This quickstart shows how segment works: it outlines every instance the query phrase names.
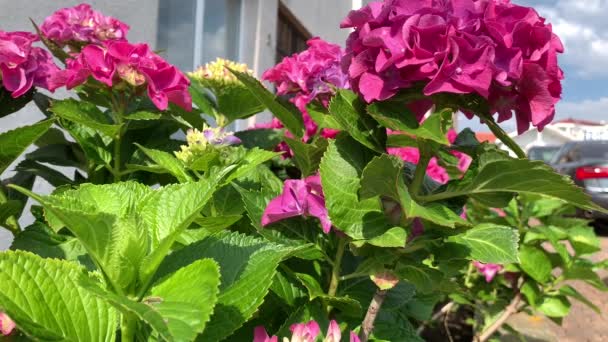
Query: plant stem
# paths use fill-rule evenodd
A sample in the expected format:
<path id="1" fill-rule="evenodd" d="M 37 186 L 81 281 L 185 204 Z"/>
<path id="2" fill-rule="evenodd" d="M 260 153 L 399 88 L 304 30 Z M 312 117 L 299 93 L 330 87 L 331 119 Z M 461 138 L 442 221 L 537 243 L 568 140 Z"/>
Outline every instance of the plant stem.
<path id="1" fill-rule="evenodd" d="M 120 182 L 122 177 L 121 168 L 121 153 L 123 129 L 123 125 L 124 121 L 123 117 L 126 105 L 114 104 L 115 119 L 116 123 L 120 127 L 114 139 L 114 165 L 112 173 L 114 177 L 114 182 Z"/>
<path id="2" fill-rule="evenodd" d="M 333 297 L 336 295 L 337 290 L 340 280 L 340 275 L 342 260 L 344 254 L 345 248 L 347 242 L 345 238 L 339 238 L 338 243 L 336 255 L 333 265 L 332 270 L 330 283 L 328 291 L 328 296 Z M 330 304 L 327 307 L 327 313 L 329 314 L 332 308 Z"/>
<path id="3" fill-rule="evenodd" d="M 484 331 L 480 335 L 476 337 L 475 342 L 484 342 L 490 339 L 495 332 L 502 326 L 511 315 L 518 312 L 518 307 L 521 300 L 521 293 L 517 293 L 509 305 L 498 319 Z"/>
<path id="4" fill-rule="evenodd" d="M 490 115 L 478 115 L 487 125 L 495 136 L 499 138 L 505 145 L 515 153 L 518 158 L 527 158 L 526 154 L 517 143 L 511 139 L 508 135 L 494 120 Z"/>
<path id="5" fill-rule="evenodd" d="M 15 237 L 21 233 L 21 229 L 17 220 L 14 216 L 10 216 L 12 217 L 7 218 L 5 224 L 5 228 L 11 232 L 14 237 Z M 5 203 L 8 201 L 7 197 L 1 189 L 0 190 L 0 204 Z"/>
<path id="6" fill-rule="evenodd" d="M 427 168 L 432 156 L 430 152 L 426 146 L 423 140 L 419 140 L 419 144 L 420 157 L 415 170 L 414 177 L 410 186 L 410 193 L 414 199 L 419 198 L 421 188 L 425 178 Z"/>
<path id="7" fill-rule="evenodd" d="M 417 330 L 417 335 L 421 334 L 424 330 L 425 327 L 430 323 L 449 313 L 455 305 L 455 303 L 453 302 L 449 302 L 433 315 L 429 321 L 425 322 L 422 324 L 420 326 Z"/>
<path id="8" fill-rule="evenodd" d="M 124 342 L 130 342 L 135 340 L 136 324 L 136 320 L 130 315 L 124 314 L 122 315 L 121 324 L 121 341 Z"/>
<path id="9" fill-rule="evenodd" d="M 465 274 L 464 284 L 467 288 L 471 288 L 473 285 L 470 278 L 471 278 L 474 268 L 474 266 L 472 262 L 470 262 L 468 267 L 466 275 Z"/>
<path id="10" fill-rule="evenodd" d="M 383 290 L 377 289 L 377 290 L 369 306 L 364 320 L 361 325 L 361 330 L 359 336 L 361 342 L 367 342 L 369 338 L 374 327 L 374 323 L 387 293 L 387 290 Z"/>

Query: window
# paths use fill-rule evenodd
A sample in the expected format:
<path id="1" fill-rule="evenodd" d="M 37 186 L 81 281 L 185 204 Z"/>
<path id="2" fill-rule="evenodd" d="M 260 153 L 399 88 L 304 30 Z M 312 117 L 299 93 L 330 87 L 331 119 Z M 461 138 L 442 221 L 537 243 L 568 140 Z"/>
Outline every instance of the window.
<path id="1" fill-rule="evenodd" d="M 159 12 L 157 40 L 157 48 L 161 53 L 171 63 L 186 71 L 191 70 L 218 57 L 238 60 L 239 35 L 241 12 L 241 0 L 159 0 Z"/>
<path id="2" fill-rule="evenodd" d="M 287 8 L 281 3 L 279 7 L 277 30 L 276 61 L 278 63 L 285 57 L 290 56 L 295 53 L 305 50 L 307 48 L 306 41 L 312 36 Z"/>

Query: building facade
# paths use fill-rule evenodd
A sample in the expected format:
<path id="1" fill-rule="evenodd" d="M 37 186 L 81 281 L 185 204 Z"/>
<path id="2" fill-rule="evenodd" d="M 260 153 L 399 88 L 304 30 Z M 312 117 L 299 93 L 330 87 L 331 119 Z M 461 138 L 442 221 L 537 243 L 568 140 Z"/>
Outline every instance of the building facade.
<path id="1" fill-rule="evenodd" d="M 331 42 L 343 45 L 349 32 L 339 28 L 339 23 L 351 9 L 360 7 L 370 1 L 362 0 L 88 0 L 89 5 L 103 13 L 117 18 L 130 25 L 129 38 L 130 42 L 146 42 L 172 63 L 187 72 L 218 57 L 222 57 L 247 63 L 257 76 L 272 66 L 282 57 L 304 49 L 306 40 L 314 36 L 319 36 Z M 24 1 L 0 0 L 0 31 L 33 31 L 29 18 L 38 23 L 59 8 L 77 5 L 83 0 L 30 0 Z M 33 105 L 29 105 L 19 112 L 0 119 L 0 132 L 40 121 L 43 117 Z M 39 193 L 49 193 L 52 189 L 48 183 L 38 179 L 33 189 Z M 10 246 L 9 236 L 0 228 L 0 250 Z M 254 123 L 250 122 L 239 122 L 235 128 L 239 131 Z M 25 217 L 23 224 L 29 223 L 33 218 Z M 54 96 L 63 97 L 67 93 L 57 92 Z M 10 176 L 10 169 L 0 179 Z M 256 120 L 269 119 L 263 116 Z"/>

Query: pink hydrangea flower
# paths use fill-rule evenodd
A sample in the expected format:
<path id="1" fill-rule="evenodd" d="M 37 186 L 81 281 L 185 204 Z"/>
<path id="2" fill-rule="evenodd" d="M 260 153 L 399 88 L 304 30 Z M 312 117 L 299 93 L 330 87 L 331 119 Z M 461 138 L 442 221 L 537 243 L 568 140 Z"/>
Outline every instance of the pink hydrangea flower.
<path id="1" fill-rule="evenodd" d="M 27 32 L 10 32 L 0 31 L 0 78 L 2 82 L 2 86 L 11 93 L 14 99 L 28 92 L 33 86 L 40 87 L 53 91 L 55 88 L 49 81 L 52 75 L 58 71 L 58 67 L 54 64 L 52 56 L 45 50 L 31 45 L 38 40 L 37 36 Z"/>
<path id="2" fill-rule="evenodd" d="M 0 312 L 0 333 L 5 336 L 7 336 L 11 334 L 15 327 L 15 323 L 11 320 L 9 316 L 2 312 Z"/>
<path id="3" fill-rule="evenodd" d="M 489 263 L 485 264 L 478 261 L 474 261 L 473 264 L 482 275 L 484 275 L 486 282 L 491 282 L 496 275 L 503 269 L 503 266 L 501 265 Z"/>
<path id="4" fill-rule="evenodd" d="M 318 323 L 313 320 L 306 323 L 301 323 L 293 324 L 290 328 L 292 335 L 290 339 L 286 337 L 283 341 L 290 342 L 315 342 L 320 333 L 320 329 Z M 322 342 L 340 342 L 342 335 L 339 326 L 335 320 L 331 320 L 329 324 L 328 330 Z M 253 342 L 277 342 L 279 337 L 275 336 L 269 337 L 263 326 L 257 326 L 254 331 L 254 338 Z M 350 342 L 360 342 L 359 338 L 352 330 L 350 333 Z"/>
<path id="5" fill-rule="evenodd" d="M 325 205 L 325 200 L 319 174 L 302 179 L 291 179 L 285 181 L 283 192 L 277 197 L 270 201 L 263 214 L 261 222 L 263 226 L 271 224 L 278 221 L 293 217 L 302 216 L 310 216 L 318 218 L 325 233 L 329 233 L 332 225 Z"/>
<path id="6" fill-rule="evenodd" d="M 302 113 L 305 127 L 305 134 L 303 140 L 307 141 L 317 133 L 318 127 L 308 113 L 306 106 L 313 101 L 317 101 L 325 107 L 329 106 L 329 101 L 334 94 L 334 88 L 349 88 L 347 76 L 341 69 L 341 60 L 343 52 L 340 46 L 329 43 L 319 38 L 313 38 L 307 41 L 308 49 L 304 51 L 285 58 L 278 64 L 264 73 L 262 79 L 271 82 L 277 86 L 277 95 L 293 95 L 291 100 Z M 337 134 L 337 130 L 323 129 L 320 135 L 325 138 L 334 138 Z M 278 128 L 284 128 L 278 120 Z"/>
<path id="7" fill-rule="evenodd" d="M 557 62 L 557 55 L 563 52 L 561 41 L 552 31 L 552 27 L 534 9 L 513 4 L 508 0 L 456 0 L 434 1 L 389 0 L 373 2 L 359 10 L 351 11 L 341 24 L 342 28 L 354 28 L 348 39 L 343 65 L 348 74 L 351 87 L 362 95 L 367 102 L 388 99 L 402 89 L 418 84 L 424 85 L 424 94 L 429 96 L 438 93 L 477 94 L 488 100 L 493 113 L 498 113 L 498 121 L 510 119 L 515 111 L 519 133 L 526 131 L 531 124 L 541 129 L 552 120 L 555 112 L 555 105 L 560 98 L 563 73 Z"/>
<path id="8" fill-rule="evenodd" d="M 450 179 L 447 171 L 443 167 L 439 165 L 437 158 L 433 157 L 430 161 L 427 170 L 427 175 L 436 182 L 443 184 L 447 183 Z M 419 150 L 414 147 L 399 147 L 397 148 L 388 148 L 387 152 L 392 155 L 398 156 L 403 160 L 414 164 L 418 164 L 420 157 Z M 471 164 L 472 158 L 466 154 L 458 151 L 454 151 L 451 153 L 459 159 L 458 166 L 459 170 L 464 173 Z M 447 132 L 447 137 L 450 143 L 454 142 L 457 135 L 453 129 Z M 389 134 L 397 134 L 397 132 L 389 132 Z"/>
<path id="9" fill-rule="evenodd" d="M 68 8 L 63 8 L 53 13 L 51 16 L 47 17 L 40 28 L 43 35 L 57 44 L 63 46 L 67 44 L 74 45 L 77 43 L 90 43 L 99 44 L 104 41 L 109 40 L 125 40 L 129 29 L 128 25 L 110 16 L 106 16 L 99 12 L 92 9 L 89 4 L 82 4 Z"/>
<path id="10" fill-rule="evenodd" d="M 66 69 L 56 74 L 53 80 L 55 86 L 65 85 L 70 89 L 85 82 L 89 76 L 110 87 L 120 84 L 125 84 L 135 87 L 145 86 L 149 97 L 158 109 L 163 110 L 167 109 L 170 101 L 188 111 L 192 110 L 192 101 L 188 89 L 190 81 L 182 72 L 159 56 L 151 51 L 147 44 L 134 44 L 124 41 L 110 41 L 99 45 L 88 45 L 72 59 L 68 59 Z"/>

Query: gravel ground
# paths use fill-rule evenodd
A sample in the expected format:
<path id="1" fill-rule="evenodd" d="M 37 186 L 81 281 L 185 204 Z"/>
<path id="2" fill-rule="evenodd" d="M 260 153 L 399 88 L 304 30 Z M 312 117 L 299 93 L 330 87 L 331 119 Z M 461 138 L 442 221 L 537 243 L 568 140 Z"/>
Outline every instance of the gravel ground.
<path id="1" fill-rule="evenodd" d="M 561 327 L 548 319 L 540 316 L 531 316 L 524 314 L 517 315 L 512 317 L 509 322 L 515 329 L 527 337 L 527 341 L 532 342 L 538 342 L 542 341 L 553 342 L 599 342 L 608 341 L 608 292 L 602 292 L 584 283 L 575 280 L 571 284 L 600 308 L 603 314 L 599 315 L 583 304 L 577 301 L 572 301 L 572 307 L 569 316 L 564 319 Z M 608 259 L 608 237 L 604 236 L 601 240 L 602 251 L 596 254 L 593 259 L 597 261 L 601 260 Z M 602 270 L 599 275 L 608 284 L 608 271 Z M 519 341 L 519 339 L 510 336 L 502 339 L 504 341 Z"/>

